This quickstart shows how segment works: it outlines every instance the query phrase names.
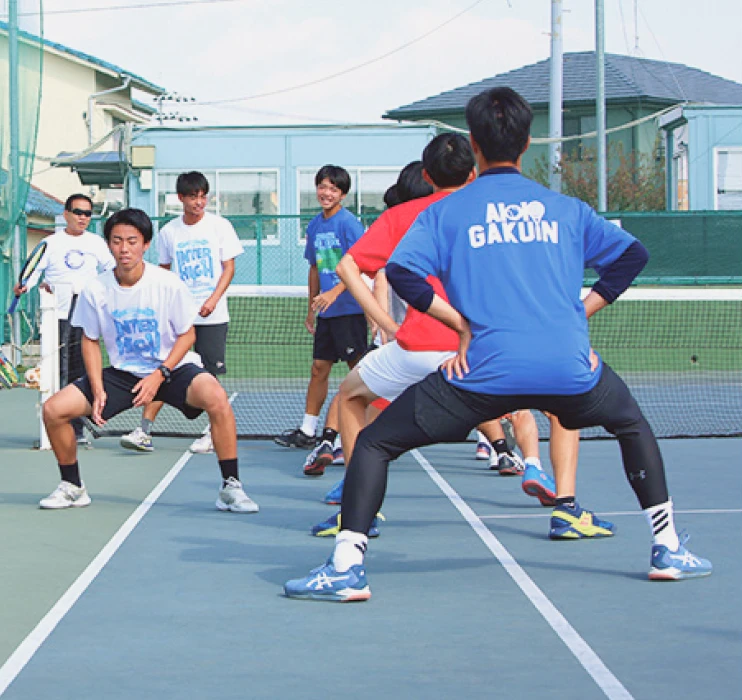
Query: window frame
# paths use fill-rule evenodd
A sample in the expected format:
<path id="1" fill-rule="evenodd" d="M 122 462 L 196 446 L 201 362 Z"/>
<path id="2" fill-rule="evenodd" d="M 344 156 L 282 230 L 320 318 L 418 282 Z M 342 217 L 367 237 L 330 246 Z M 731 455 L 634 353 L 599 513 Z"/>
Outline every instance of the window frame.
<path id="1" fill-rule="evenodd" d="M 719 204 L 719 157 L 721 153 L 733 153 L 738 155 L 742 165 L 742 146 L 715 146 L 713 149 L 713 185 L 714 211 L 738 211 L 738 209 L 720 209 Z M 739 191 L 742 197 L 742 187 Z"/>
<path id="2" fill-rule="evenodd" d="M 359 211 L 363 205 L 360 187 L 363 182 L 362 172 L 386 172 L 393 173 L 393 179 L 389 186 L 397 181 L 400 172 L 407 165 L 376 165 L 372 166 L 358 165 L 342 166 L 350 173 L 353 190 L 357 196 Z M 312 182 L 322 165 L 312 166 L 301 165 L 295 167 L 296 191 L 296 210 L 300 223 L 302 223 L 301 200 L 301 178 L 303 174 L 311 174 Z M 306 226 L 300 224 L 296 245 L 306 246 Z M 360 219 L 361 215 L 354 213 L 356 217 Z"/>
<path id="3" fill-rule="evenodd" d="M 209 180 L 210 186 L 209 196 L 214 202 L 214 206 L 210 211 L 226 218 L 230 217 L 221 213 L 220 208 L 220 177 L 224 174 L 240 174 L 273 173 L 276 178 L 276 194 L 278 206 L 278 212 L 274 215 L 263 215 L 267 218 L 274 216 L 280 220 L 281 212 L 281 169 L 277 167 L 259 168 L 204 168 L 203 172 Z M 172 176 L 182 174 L 183 170 L 164 169 L 156 171 L 154 196 L 155 206 L 159 209 L 160 184 L 159 175 Z M 280 224 L 276 237 L 261 239 L 261 246 L 281 246 Z M 257 240 L 245 239 L 240 238 L 240 243 L 243 248 L 257 247 Z M 209 176 L 213 173 L 213 182 Z M 161 217 L 158 210 L 157 217 Z"/>

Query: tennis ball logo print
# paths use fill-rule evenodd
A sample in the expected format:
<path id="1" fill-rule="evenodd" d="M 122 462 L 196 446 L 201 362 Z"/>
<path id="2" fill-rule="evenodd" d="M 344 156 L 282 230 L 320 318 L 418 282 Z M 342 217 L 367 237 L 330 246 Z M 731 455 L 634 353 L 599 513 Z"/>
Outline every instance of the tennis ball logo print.
<path id="1" fill-rule="evenodd" d="M 545 220 L 546 208 L 542 202 L 535 200 L 518 204 L 492 203 L 487 204 L 485 216 L 485 224 L 476 224 L 469 227 L 469 241 L 472 248 L 480 248 L 486 245 L 529 243 L 558 243 L 558 222 Z"/>
<path id="2" fill-rule="evenodd" d="M 112 315 L 114 320 L 116 336 L 115 341 L 121 364 L 121 369 L 135 373 L 150 372 L 153 361 L 158 361 L 161 345 L 161 335 L 155 310 L 150 308 L 135 308 L 113 311 Z"/>
<path id="3" fill-rule="evenodd" d="M 176 268 L 179 276 L 184 281 L 195 298 L 207 298 L 213 291 L 215 287 L 214 272 L 215 270 L 211 246 L 207 240 L 194 240 L 192 241 L 185 241 L 177 244 L 175 255 Z"/>

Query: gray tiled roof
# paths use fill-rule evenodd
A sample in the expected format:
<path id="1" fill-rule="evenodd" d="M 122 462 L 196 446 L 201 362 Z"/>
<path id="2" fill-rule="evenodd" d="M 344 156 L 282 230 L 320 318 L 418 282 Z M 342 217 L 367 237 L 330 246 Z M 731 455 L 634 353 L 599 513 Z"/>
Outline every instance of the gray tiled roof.
<path id="1" fill-rule="evenodd" d="M 605 86 L 606 100 L 624 102 L 649 101 L 668 105 L 683 102 L 701 102 L 715 104 L 742 104 L 742 84 L 713 75 L 704 71 L 680 64 L 613 54 L 605 54 Z M 549 105 L 550 59 L 546 60 L 502 74 L 390 110 L 383 117 L 392 119 L 417 118 L 443 112 L 463 111 L 469 99 L 480 92 L 493 87 L 508 86 L 520 93 L 535 107 Z M 596 98 L 596 61 L 594 52 L 564 53 L 563 84 L 563 103 L 593 102 Z"/>

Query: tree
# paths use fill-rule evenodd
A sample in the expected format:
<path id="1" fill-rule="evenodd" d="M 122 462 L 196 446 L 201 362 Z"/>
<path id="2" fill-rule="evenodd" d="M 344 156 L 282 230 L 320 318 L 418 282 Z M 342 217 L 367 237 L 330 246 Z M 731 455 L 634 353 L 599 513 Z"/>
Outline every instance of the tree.
<path id="1" fill-rule="evenodd" d="M 666 210 L 664 161 L 658 141 L 651 155 L 633 152 L 625 154 L 622 144 L 609 144 L 607 150 L 607 162 L 617 164 L 608 177 L 608 210 L 613 212 L 628 211 L 662 211 Z M 582 147 L 576 156 L 563 155 L 560 164 L 563 193 L 580 199 L 597 208 L 597 149 Z M 546 186 L 549 184 L 549 160 L 545 155 L 538 158 L 534 167 L 526 175 Z"/>

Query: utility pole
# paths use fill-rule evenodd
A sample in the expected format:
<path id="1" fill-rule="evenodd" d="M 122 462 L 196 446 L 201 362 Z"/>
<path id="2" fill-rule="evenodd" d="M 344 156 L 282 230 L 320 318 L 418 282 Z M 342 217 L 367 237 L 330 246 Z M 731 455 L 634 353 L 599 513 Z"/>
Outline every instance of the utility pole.
<path id="1" fill-rule="evenodd" d="M 17 280 L 20 273 L 22 254 L 22 245 L 20 225 L 21 212 L 18 208 L 20 168 L 19 131 L 19 53 L 18 30 L 18 0 L 9 0 L 8 11 L 9 79 L 9 165 L 8 169 L 9 183 L 9 224 L 12 235 L 12 279 Z M 13 346 L 11 362 L 16 365 L 21 364 L 20 349 L 22 343 L 20 317 L 16 312 L 12 320 L 11 335 Z"/>
<path id="2" fill-rule="evenodd" d="M 550 69 L 549 122 L 549 139 L 561 139 L 563 119 L 562 111 L 563 107 L 563 51 L 562 28 L 562 0 L 551 0 L 551 46 Z M 562 145 L 561 141 L 549 142 L 549 184 L 551 189 L 557 192 L 561 192 L 561 159 Z"/>
<path id="3" fill-rule="evenodd" d="M 606 142 L 606 115 L 605 92 L 605 68 L 604 63 L 605 55 L 604 16 L 604 0 L 596 0 L 595 7 L 596 37 L 596 71 L 597 79 L 596 102 L 597 157 L 598 211 L 603 212 L 607 211 L 607 165 Z"/>

